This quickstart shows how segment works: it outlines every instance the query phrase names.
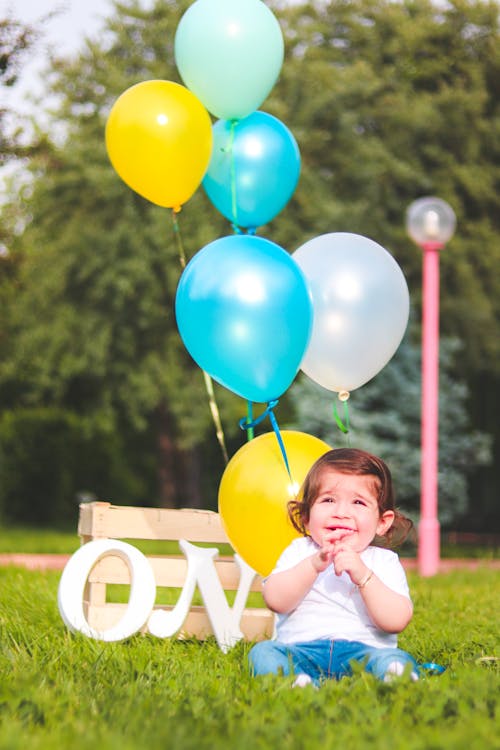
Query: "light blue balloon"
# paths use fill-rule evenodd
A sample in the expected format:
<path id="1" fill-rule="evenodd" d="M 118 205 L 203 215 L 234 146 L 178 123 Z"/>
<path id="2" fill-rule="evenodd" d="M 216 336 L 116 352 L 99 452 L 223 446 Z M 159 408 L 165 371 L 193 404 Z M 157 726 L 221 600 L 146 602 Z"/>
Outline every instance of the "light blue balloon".
<path id="1" fill-rule="evenodd" d="M 212 114 L 221 119 L 242 119 L 258 108 L 272 89 L 282 67 L 284 55 L 284 42 L 280 26 L 275 16 L 262 0 L 196 0 L 183 15 L 176 31 L 175 40 L 175 58 L 178 69 L 185 84 L 199 99 Z"/>
<path id="2" fill-rule="evenodd" d="M 190 260 L 181 277 L 176 294 L 176 317 L 180 334 L 186 348 L 196 363 L 215 380 L 244 399 L 265 403 L 281 396 L 288 388 L 296 375 L 309 340 L 312 326 L 312 305 L 307 284 L 299 267 L 287 252 L 271 241 L 251 235 L 234 235 L 215 240 L 203 248 Z"/>
<path id="3" fill-rule="evenodd" d="M 300 152 L 294 136 L 280 120 L 269 114 L 258 111 L 239 121 L 220 120 L 213 125 L 213 146 L 211 160 L 202 184 L 210 200 L 221 213 L 234 224 L 243 228 L 255 228 L 272 220 L 287 204 L 296 187 L 300 172 Z"/>

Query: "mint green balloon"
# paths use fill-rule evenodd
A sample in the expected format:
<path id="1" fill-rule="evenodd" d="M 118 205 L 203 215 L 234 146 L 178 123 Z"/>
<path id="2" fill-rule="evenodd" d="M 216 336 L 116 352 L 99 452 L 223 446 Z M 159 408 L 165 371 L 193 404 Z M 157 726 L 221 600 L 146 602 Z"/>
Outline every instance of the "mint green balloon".
<path id="1" fill-rule="evenodd" d="M 175 35 L 175 60 L 184 83 L 200 100 L 209 111 L 218 118 L 227 120 L 242 119 L 256 110 L 265 99 L 274 85 L 282 67 L 284 54 L 283 36 L 277 19 L 262 0 L 196 0 L 182 16 Z"/>

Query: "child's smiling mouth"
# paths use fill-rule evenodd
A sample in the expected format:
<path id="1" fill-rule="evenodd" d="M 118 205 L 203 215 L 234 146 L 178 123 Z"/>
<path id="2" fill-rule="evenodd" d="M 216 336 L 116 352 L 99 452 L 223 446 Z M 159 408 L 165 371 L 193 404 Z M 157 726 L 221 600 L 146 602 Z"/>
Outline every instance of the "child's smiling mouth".
<path id="1" fill-rule="evenodd" d="M 329 531 L 344 531 L 350 533 L 354 533 L 355 531 L 356 530 L 351 527 L 349 527 L 341 525 L 332 525 L 327 527 L 328 532 Z"/>

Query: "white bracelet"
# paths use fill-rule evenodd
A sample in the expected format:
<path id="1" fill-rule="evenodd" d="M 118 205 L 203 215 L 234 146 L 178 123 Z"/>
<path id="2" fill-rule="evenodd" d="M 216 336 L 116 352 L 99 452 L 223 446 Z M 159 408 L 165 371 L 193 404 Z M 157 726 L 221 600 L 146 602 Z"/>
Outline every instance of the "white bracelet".
<path id="1" fill-rule="evenodd" d="M 373 570 L 369 570 L 369 571 L 365 578 L 358 584 L 357 585 L 358 590 L 364 588 L 366 585 L 370 580 L 374 574 Z"/>

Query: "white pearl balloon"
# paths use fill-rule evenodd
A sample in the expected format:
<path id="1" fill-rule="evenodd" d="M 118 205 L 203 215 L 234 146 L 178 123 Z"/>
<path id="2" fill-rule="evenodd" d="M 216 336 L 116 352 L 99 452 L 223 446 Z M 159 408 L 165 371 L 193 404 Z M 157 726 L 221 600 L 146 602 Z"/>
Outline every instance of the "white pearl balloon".
<path id="1" fill-rule="evenodd" d="M 392 357 L 400 344 L 408 323 L 409 311 L 409 294 L 406 281 L 400 267 L 387 250 L 369 238 L 349 233 L 329 233 L 314 238 L 297 249 L 292 256 L 305 275 L 312 296 L 314 317 L 311 339 L 300 368 L 313 380 L 325 388 L 334 391 L 351 391 L 363 385 L 376 375 Z"/>

